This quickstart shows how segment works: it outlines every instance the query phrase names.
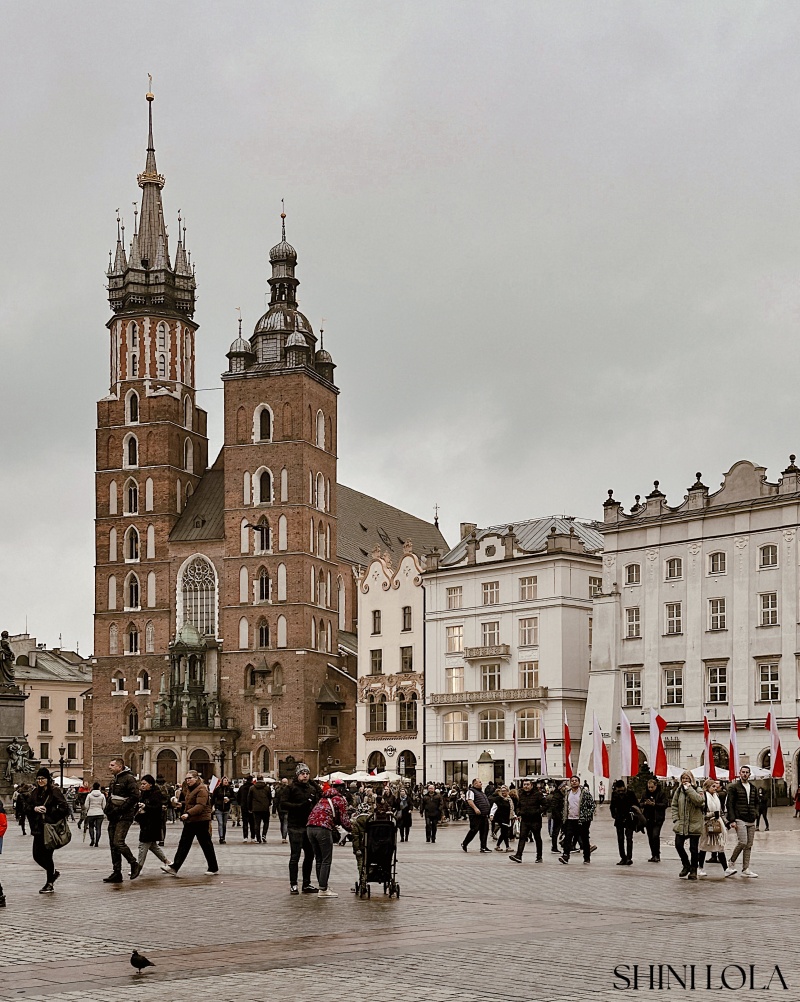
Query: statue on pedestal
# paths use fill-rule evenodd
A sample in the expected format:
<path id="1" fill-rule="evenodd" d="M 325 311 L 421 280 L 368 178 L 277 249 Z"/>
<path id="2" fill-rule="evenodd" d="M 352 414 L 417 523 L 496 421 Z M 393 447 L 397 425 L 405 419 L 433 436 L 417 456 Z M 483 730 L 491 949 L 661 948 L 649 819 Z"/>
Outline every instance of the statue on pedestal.
<path id="1" fill-rule="evenodd" d="M 7 747 L 8 760 L 6 765 L 5 776 L 7 780 L 12 783 L 15 781 L 15 775 L 33 773 L 34 769 L 32 758 L 32 753 L 24 737 L 14 737 Z"/>
<path id="2" fill-rule="evenodd" d="M 15 660 L 15 656 L 11 648 L 8 638 L 9 636 L 8 631 L 3 631 L 0 635 L 0 688 L 17 688 L 14 664 Z"/>

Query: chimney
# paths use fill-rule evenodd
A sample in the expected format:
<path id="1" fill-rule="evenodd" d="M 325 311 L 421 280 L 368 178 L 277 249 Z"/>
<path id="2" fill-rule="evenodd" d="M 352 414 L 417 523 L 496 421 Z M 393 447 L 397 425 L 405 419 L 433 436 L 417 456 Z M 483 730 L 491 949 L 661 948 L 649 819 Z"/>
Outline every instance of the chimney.
<path id="1" fill-rule="evenodd" d="M 464 539 L 477 530 L 477 524 L 473 523 L 460 523 L 460 539 L 463 540 Z"/>

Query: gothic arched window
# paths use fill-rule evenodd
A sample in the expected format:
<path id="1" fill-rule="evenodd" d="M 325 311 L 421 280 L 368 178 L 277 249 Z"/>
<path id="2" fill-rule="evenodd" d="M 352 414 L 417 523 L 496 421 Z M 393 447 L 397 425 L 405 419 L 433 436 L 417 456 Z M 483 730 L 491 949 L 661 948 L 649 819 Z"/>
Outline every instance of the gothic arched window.
<path id="1" fill-rule="evenodd" d="M 182 599 L 182 623 L 188 623 L 195 626 L 202 635 L 215 635 L 216 597 L 216 579 L 212 565 L 207 559 L 201 556 L 195 556 L 186 566 L 183 571 L 180 584 Z"/>

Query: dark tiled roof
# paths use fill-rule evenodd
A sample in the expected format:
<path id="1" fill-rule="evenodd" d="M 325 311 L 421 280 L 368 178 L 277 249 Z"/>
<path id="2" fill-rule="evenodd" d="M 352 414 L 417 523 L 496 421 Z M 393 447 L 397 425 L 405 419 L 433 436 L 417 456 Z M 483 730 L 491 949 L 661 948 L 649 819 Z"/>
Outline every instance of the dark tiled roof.
<path id="1" fill-rule="evenodd" d="M 438 528 L 431 523 L 402 511 L 376 499 L 340 484 L 338 490 L 337 518 L 338 558 L 362 565 L 367 565 L 376 546 L 395 555 L 402 555 L 404 541 L 411 540 L 415 553 L 422 555 L 430 552 L 437 547 L 442 554 L 448 550 L 448 545 Z"/>
<path id="2" fill-rule="evenodd" d="M 36 665 L 16 665 L 16 677 L 18 681 L 57 681 L 76 682 L 83 685 L 89 685 L 92 680 L 91 664 L 72 652 L 59 652 L 40 649 L 29 653 L 27 657 L 36 659 Z M 77 656 L 78 662 L 74 660 Z"/>
<path id="3" fill-rule="evenodd" d="M 194 493 L 190 497 L 184 510 L 169 537 L 171 542 L 180 541 L 209 540 L 224 538 L 224 471 L 218 463 L 212 468 L 206 471 Z"/>
<path id="4" fill-rule="evenodd" d="M 595 552 L 603 548 L 603 538 L 594 523 L 590 523 L 567 517 L 552 516 L 514 523 L 513 528 L 518 547 L 530 553 L 546 552 L 548 535 L 554 526 L 558 533 L 567 535 L 572 528 L 588 552 Z M 441 559 L 440 566 L 455 566 L 467 557 L 467 538 L 458 541 L 454 548 Z M 488 535 L 504 536 L 508 528 L 507 524 L 475 530 L 478 542 Z"/>

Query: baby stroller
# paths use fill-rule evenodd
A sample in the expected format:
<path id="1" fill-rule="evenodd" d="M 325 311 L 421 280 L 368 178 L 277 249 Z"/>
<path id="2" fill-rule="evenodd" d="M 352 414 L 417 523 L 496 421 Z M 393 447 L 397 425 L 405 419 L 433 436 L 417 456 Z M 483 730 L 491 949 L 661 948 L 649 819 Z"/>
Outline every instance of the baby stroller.
<path id="1" fill-rule="evenodd" d="M 370 897 L 370 883 L 383 884 L 384 895 L 400 898 L 400 886 L 396 879 L 396 859 L 397 827 L 394 819 L 388 816 L 367 821 L 363 851 L 357 855 L 359 866 L 359 878 L 354 889 L 360 898 Z"/>

